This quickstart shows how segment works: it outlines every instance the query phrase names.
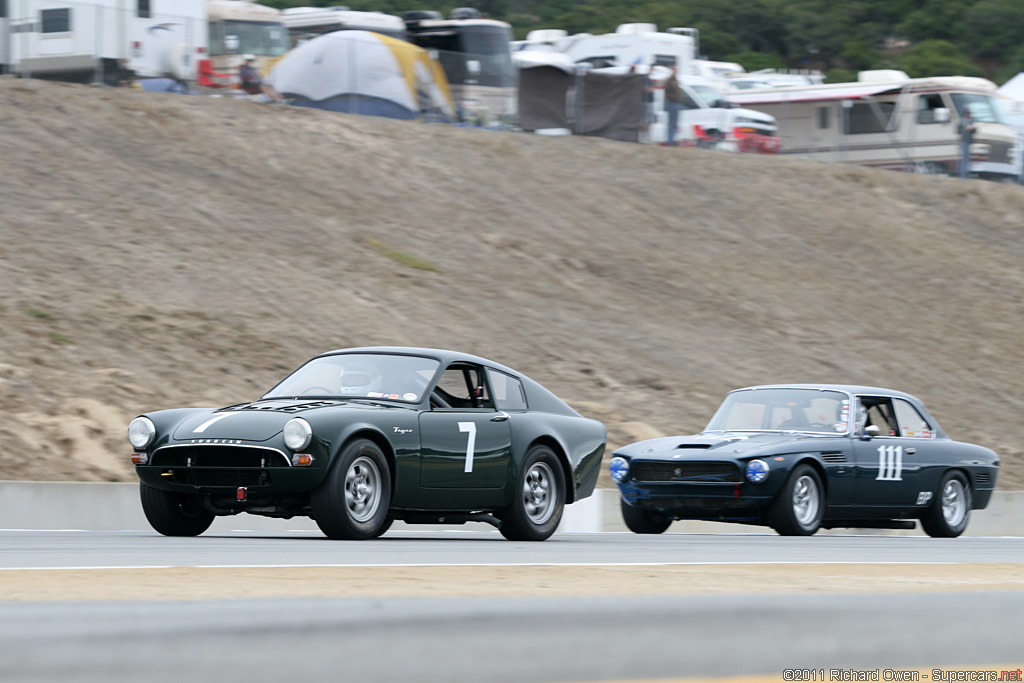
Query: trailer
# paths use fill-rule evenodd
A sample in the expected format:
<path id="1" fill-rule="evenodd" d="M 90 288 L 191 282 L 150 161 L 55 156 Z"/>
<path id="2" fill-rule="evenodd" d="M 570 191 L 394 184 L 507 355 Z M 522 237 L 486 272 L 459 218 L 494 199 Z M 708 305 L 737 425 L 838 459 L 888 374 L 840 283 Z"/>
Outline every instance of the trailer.
<path id="1" fill-rule="evenodd" d="M 968 77 L 909 78 L 902 72 L 887 70 L 861 73 L 857 82 L 751 89 L 731 92 L 730 99 L 749 108 L 773 115 L 778 124 L 782 153 L 814 159 L 912 172 L 958 175 L 961 157 L 959 127 L 966 111 L 970 111 L 977 129 L 970 150 L 970 176 L 1013 183 L 1019 174 L 1021 152 L 1014 129 L 1006 122 L 996 99 L 996 85 L 986 79 Z"/>
<path id="2" fill-rule="evenodd" d="M 101 82 L 113 85 L 136 78 L 170 78 L 180 81 L 191 81 L 195 76 L 197 60 L 206 53 L 208 42 L 205 0 L 94 0 L 74 2 L 59 0 L 11 0 L 5 4 L 6 13 L 0 11 L 0 58 L 3 62 L 2 70 L 19 76 L 83 82 Z"/>

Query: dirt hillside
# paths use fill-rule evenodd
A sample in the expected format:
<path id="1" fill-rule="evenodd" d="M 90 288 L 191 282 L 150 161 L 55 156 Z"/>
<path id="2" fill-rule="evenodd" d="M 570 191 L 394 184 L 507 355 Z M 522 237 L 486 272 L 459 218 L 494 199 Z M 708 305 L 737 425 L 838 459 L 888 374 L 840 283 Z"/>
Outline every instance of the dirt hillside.
<path id="1" fill-rule="evenodd" d="M 952 437 L 988 445 L 1003 455 L 1002 488 L 1021 488 L 1024 478 L 1024 188 L 769 158 L 583 139 L 556 139 L 346 115 L 245 102 L 0 78 L 0 479 L 133 480 L 124 431 L 129 420 L 144 410 L 190 405 L 223 405 L 257 397 L 285 373 L 320 351 L 354 345 L 387 344 L 449 347 L 493 358 L 535 377 L 584 413 L 608 423 L 611 448 L 651 435 L 698 431 L 727 390 L 752 383 L 826 381 L 887 385 L 921 396 Z"/>

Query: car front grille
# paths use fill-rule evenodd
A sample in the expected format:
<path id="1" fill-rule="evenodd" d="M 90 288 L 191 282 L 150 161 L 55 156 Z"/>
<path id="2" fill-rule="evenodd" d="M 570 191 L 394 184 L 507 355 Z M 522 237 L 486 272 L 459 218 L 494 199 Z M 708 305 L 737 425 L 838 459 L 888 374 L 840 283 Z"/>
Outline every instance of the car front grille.
<path id="1" fill-rule="evenodd" d="M 702 461 L 673 462 L 653 461 L 638 461 L 633 464 L 632 471 L 634 480 L 640 482 L 680 482 L 703 483 L 726 483 L 730 484 L 743 482 L 739 466 L 732 462 Z"/>
<path id="2" fill-rule="evenodd" d="M 257 486 L 271 483 L 270 468 L 291 467 L 284 453 L 274 449 L 248 446 L 197 444 L 176 446 L 167 446 L 156 450 L 149 465 L 168 469 L 171 482 L 203 486 Z"/>

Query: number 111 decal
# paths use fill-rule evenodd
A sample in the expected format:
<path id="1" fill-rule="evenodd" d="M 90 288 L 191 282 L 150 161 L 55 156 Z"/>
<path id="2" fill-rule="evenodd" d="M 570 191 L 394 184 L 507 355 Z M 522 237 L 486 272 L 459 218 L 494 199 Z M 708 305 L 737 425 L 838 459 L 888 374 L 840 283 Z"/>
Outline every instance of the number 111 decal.
<path id="1" fill-rule="evenodd" d="M 879 470 L 876 480 L 891 481 L 902 481 L 901 473 L 902 469 L 903 450 L 901 446 L 889 446 L 879 446 L 877 450 L 879 455 Z"/>

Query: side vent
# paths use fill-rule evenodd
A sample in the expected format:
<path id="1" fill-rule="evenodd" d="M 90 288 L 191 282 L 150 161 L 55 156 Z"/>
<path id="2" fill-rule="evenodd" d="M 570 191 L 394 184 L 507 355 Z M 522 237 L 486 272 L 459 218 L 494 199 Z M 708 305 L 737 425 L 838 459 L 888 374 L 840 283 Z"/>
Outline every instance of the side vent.
<path id="1" fill-rule="evenodd" d="M 986 472 L 980 472 L 975 475 L 975 483 L 978 485 L 984 485 L 986 486 L 990 484 L 991 480 L 990 474 Z"/>
<path id="2" fill-rule="evenodd" d="M 822 452 L 821 456 L 824 461 L 831 463 L 843 463 L 847 462 L 846 454 L 841 451 L 837 452 Z"/>

